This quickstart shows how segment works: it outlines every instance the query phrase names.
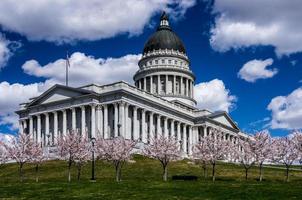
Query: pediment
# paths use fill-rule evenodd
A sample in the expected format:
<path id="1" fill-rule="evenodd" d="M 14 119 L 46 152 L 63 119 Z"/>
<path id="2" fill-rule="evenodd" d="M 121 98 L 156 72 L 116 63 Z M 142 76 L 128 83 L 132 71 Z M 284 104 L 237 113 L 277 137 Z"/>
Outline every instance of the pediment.
<path id="1" fill-rule="evenodd" d="M 238 126 L 236 124 L 227 113 L 223 112 L 222 113 L 214 114 L 216 113 L 209 115 L 211 116 L 207 116 L 210 118 L 215 121 L 231 128 L 239 130 Z"/>
<path id="2" fill-rule="evenodd" d="M 87 94 L 91 93 L 90 91 L 86 90 L 68 87 L 66 86 L 56 85 L 51 88 L 43 93 L 32 102 L 28 105 L 30 106 L 42 104 L 46 104 L 50 103 L 57 102 L 68 99 L 73 98 Z"/>

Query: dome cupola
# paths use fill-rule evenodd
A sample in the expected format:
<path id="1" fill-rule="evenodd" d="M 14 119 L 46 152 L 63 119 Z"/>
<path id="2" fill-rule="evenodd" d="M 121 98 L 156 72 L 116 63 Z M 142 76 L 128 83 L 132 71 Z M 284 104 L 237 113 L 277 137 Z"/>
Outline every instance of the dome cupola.
<path id="1" fill-rule="evenodd" d="M 178 51 L 184 54 L 186 53 L 184 45 L 180 38 L 174 33 L 169 25 L 169 20 L 168 16 L 164 11 L 161 17 L 160 23 L 158 27 L 156 32 L 152 35 L 151 36 L 145 44 L 143 52 L 143 54 L 145 54 L 154 50 L 164 49 Z"/>
<path id="2" fill-rule="evenodd" d="M 176 102 L 190 106 L 196 106 L 196 102 L 194 99 L 193 90 L 195 77 L 189 67 L 189 60 L 186 54 L 185 46 L 181 40 L 172 30 L 169 24 L 169 17 L 164 11 L 160 19 L 159 25 L 155 33 L 151 35 L 145 44 L 142 57 L 138 64 L 140 69 L 136 73 L 133 78 L 137 87 L 143 90 L 159 96 L 171 102 Z"/>

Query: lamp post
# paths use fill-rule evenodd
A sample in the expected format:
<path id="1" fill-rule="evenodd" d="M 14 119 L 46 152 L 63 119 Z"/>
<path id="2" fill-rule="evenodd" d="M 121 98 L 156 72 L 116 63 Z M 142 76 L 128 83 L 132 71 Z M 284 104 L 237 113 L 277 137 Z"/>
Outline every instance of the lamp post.
<path id="1" fill-rule="evenodd" d="M 93 137 L 92 139 L 91 137 L 92 149 L 92 169 L 91 173 L 92 171 L 91 177 L 91 181 L 95 182 L 93 181 L 97 180 L 95 178 L 95 164 L 94 149 L 96 139 Z"/>

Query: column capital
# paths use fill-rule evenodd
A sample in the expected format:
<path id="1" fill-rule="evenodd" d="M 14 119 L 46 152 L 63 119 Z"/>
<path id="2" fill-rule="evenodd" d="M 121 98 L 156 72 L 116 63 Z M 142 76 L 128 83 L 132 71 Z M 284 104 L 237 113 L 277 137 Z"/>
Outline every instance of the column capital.
<path id="1" fill-rule="evenodd" d="M 133 106 L 133 110 L 137 111 L 138 107 L 137 106 Z"/>
<path id="2" fill-rule="evenodd" d="M 121 101 L 117 103 L 120 105 L 123 106 L 127 105 L 126 104 L 126 102 L 122 101 Z"/>
<path id="3" fill-rule="evenodd" d="M 98 110 L 102 109 L 103 105 L 99 104 L 98 104 L 96 108 Z"/>
<path id="4" fill-rule="evenodd" d="M 95 103 L 88 104 L 92 107 L 96 107 L 98 105 L 96 103 Z"/>

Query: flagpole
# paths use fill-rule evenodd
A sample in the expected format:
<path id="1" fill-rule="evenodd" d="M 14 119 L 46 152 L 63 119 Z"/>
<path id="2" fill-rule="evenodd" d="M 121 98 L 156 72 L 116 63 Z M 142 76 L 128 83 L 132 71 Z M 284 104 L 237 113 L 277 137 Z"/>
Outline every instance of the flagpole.
<path id="1" fill-rule="evenodd" d="M 68 69 L 69 65 L 68 67 L 69 63 L 68 65 L 69 61 L 68 52 L 67 50 L 66 57 L 66 86 L 68 86 Z"/>

